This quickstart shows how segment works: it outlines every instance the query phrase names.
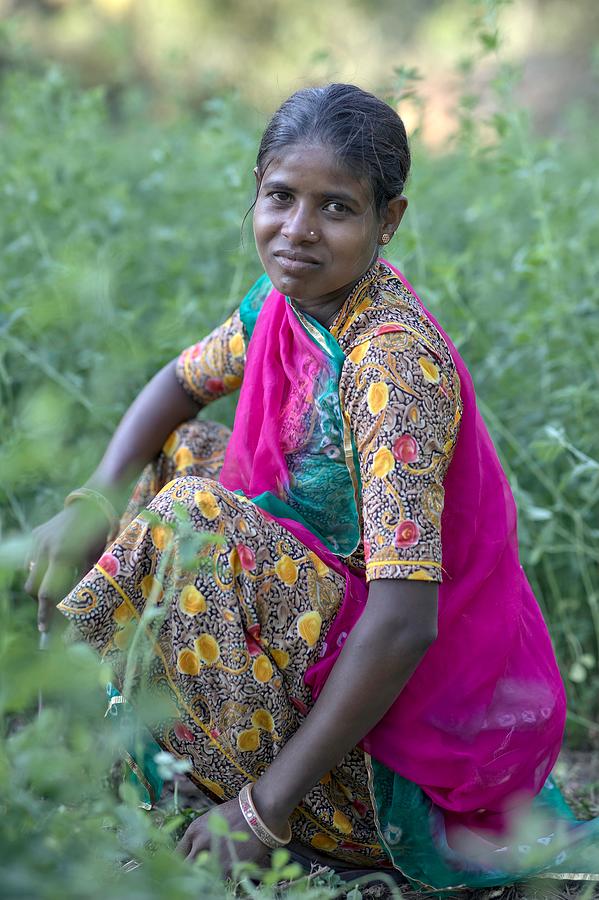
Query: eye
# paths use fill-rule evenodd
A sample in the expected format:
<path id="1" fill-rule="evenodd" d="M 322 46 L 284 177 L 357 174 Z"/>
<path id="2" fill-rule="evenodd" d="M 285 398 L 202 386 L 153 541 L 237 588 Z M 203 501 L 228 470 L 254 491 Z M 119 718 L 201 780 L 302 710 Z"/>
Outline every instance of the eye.
<path id="1" fill-rule="evenodd" d="M 275 202 L 280 204 L 289 203 L 292 199 L 292 195 L 286 191 L 277 190 L 270 192 L 267 196 Z"/>
<path id="2" fill-rule="evenodd" d="M 340 215 L 351 213 L 351 209 L 340 201 L 330 201 L 325 205 L 324 209 L 329 212 Z"/>

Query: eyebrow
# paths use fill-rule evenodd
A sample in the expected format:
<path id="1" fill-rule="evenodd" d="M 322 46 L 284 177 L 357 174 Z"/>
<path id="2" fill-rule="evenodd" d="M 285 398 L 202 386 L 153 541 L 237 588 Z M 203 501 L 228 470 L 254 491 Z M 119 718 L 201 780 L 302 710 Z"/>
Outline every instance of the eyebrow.
<path id="1" fill-rule="evenodd" d="M 342 191 L 334 190 L 336 191 L 320 194 L 321 200 L 339 200 L 348 203 L 359 204 L 358 198 L 354 195 Z M 275 190 L 286 191 L 294 193 L 294 189 L 286 182 L 275 180 L 270 180 L 267 178 L 264 182 L 264 187 L 270 190 Z"/>

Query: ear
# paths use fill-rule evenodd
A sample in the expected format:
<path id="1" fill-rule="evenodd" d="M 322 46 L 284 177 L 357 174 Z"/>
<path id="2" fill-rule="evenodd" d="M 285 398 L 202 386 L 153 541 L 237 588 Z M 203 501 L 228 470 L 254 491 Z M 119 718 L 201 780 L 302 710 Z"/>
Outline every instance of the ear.
<path id="1" fill-rule="evenodd" d="M 403 195 L 399 195 L 388 201 L 382 217 L 383 221 L 381 223 L 379 231 L 379 243 L 387 243 L 396 231 L 400 224 L 408 205 L 408 199 Z M 387 241 L 382 240 L 383 235 L 388 235 Z"/>
<path id="2" fill-rule="evenodd" d="M 258 190 L 260 186 L 261 178 L 259 172 L 258 166 L 255 166 L 253 170 L 256 182 L 256 189 Z"/>

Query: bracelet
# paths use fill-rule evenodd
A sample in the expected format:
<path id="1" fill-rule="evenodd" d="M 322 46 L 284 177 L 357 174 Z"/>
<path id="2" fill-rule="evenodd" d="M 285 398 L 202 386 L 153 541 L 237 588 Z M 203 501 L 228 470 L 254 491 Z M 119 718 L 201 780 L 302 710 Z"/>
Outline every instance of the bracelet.
<path id="1" fill-rule="evenodd" d="M 82 487 L 70 492 L 65 499 L 64 506 L 66 508 L 78 499 L 87 500 L 94 502 L 98 508 L 102 511 L 108 520 L 111 532 L 118 528 L 119 518 L 111 502 L 99 491 L 86 487 Z"/>
<path id="2" fill-rule="evenodd" d="M 263 843 L 271 849 L 287 846 L 291 840 L 292 836 L 291 827 L 289 821 L 287 823 L 287 833 L 284 838 L 276 835 L 268 828 L 259 815 L 256 809 L 251 796 L 252 784 L 248 783 L 241 790 L 238 797 L 240 808 L 245 820 L 254 834 Z"/>

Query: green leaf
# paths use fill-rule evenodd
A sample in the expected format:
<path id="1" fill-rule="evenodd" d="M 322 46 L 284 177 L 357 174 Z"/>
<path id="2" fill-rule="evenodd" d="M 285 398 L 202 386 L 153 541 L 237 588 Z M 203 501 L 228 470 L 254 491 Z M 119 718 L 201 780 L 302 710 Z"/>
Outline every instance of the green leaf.
<path id="1" fill-rule="evenodd" d="M 273 869 L 279 869 L 287 864 L 290 857 L 289 851 L 285 848 L 280 847 L 273 850 L 271 857 L 271 865 Z"/>
<path id="2" fill-rule="evenodd" d="M 250 837 L 247 832 L 241 831 L 233 831 L 229 834 L 232 840 L 242 843 L 248 841 Z"/>
<path id="3" fill-rule="evenodd" d="M 226 818 L 215 811 L 211 811 L 208 815 L 208 819 L 207 822 L 209 830 L 215 835 L 221 837 L 225 837 L 230 835 L 230 827 Z"/>
<path id="4" fill-rule="evenodd" d="M 362 900 L 363 895 L 357 886 L 356 886 L 346 894 L 347 900 Z"/>
<path id="5" fill-rule="evenodd" d="M 478 36 L 483 48 L 488 51 L 493 51 L 498 49 L 499 45 L 499 35 L 497 31 L 481 31 Z"/>

